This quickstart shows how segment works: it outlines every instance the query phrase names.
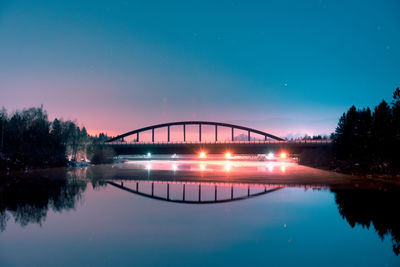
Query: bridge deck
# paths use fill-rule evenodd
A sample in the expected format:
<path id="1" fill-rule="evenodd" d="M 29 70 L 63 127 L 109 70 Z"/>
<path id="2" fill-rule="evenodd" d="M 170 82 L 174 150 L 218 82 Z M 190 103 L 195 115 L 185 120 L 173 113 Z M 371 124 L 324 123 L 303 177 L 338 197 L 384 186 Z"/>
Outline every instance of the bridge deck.
<path id="1" fill-rule="evenodd" d="M 119 142 L 114 142 L 103 144 L 113 148 L 117 154 L 145 154 L 149 152 L 153 154 L 196 154 L 203 150 L 210 154 L 221 154 L 227 151 L 236 154 L 264 154 L 270 152 L 278 152 L 283 150 L 291 154 L 299 154 L 302 150 L 330 146 L 331 142 L 328 140 L 321 141 L 311 140 L 305 140 L 303 141 L 242 141 L 226 142 L 222 141 L 214 142 L 135 142 L 131 143 Z"/>
<path id="2" fill-rule="evenodd" d="M 330 144 L 333 142 L 330 140 L 307 140 L 285 141 L 279 141 L 269 140 L 265 141 L 261 140 L 256 140 L 258 141 L 201 141 L 203 142 L 195 141 L 178 141 L 162 142 L 164 141 L 158 142 L 154 142 L 150 141 L 146 142 L 140 141 L 142 142 L 120 142 L 116 141 L 105 143 L 107 145 L 132 145 L 155 144 L 186 144 L 191 145 L 214 144 Z"/>

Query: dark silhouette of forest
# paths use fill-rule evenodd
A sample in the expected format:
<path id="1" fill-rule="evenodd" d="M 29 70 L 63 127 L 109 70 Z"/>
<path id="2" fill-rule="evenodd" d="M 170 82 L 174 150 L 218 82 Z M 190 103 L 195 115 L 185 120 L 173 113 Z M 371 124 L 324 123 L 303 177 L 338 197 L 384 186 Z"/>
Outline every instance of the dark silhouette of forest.
<path id="1" fill-rule="evenodd" d="M 352 170 L 362 173 L 399 173 L 400 169 L 400 157 L 398 153 L 400 152 L 400 90 L 398 87 L 393 94 L 393 102 L 389 104 L 384 100 L 371 111 L 369 108 L 357 109 L 354 105 L 345 113 L 341 117 L 333 137 L 333 151 L 336 161 L 336 165 L 341 167 L 343 171 Z"/>
<path id="2" fill-rule="evenodd" d="M 316 149 L 303 150 L 299 157 L 299 163 L 303 165 L 347 173 L 351 173 L 363 175 L 368 174 L 385 174 L 394 175 L 400 173 L 400 157 L 398 154 L 400 150 L 400 90 L 398 87 L 393 94 L 393 99 L 390 104 L 383 100 L 378 106 L 374 107 L 373 111 L 369 108 L 357 109 L 354 105 L 340 117 L 336 130 L 331 135 L 332 145 Z"/>
<path id="3" fill-rule="evenodd" d="M 0 113 L 0 170 L 28 168 L 38 168 L 64 166 L 68 165 L 67 154 L 70 155 L 72 161 L 79 161 L 78 152 L 89 149 L 90 150 L 95 149 L 87 146 L 93 144 L 100 143 L 110 138 L 103 134 L 94 137 L 89 135 L 84 127 L 80 128 L 77 123 L 69 120 L 56 119 L 49 121 L 47 113 L 42 107 L 25 109 L 21 111 L 17 111 L 9 115 L 4 107 Z"/>

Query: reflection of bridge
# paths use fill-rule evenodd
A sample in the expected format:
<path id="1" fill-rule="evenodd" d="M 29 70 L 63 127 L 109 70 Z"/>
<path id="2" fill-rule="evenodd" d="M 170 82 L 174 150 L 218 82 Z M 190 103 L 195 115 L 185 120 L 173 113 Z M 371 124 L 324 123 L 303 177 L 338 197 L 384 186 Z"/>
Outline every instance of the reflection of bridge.
<path id="1" fill-rule="evenodd" d="M 123 182 L 120 184 L 110 181 L 107 183 L 128 192 L 138 195 L 154 199 L 176 203 L 193 204 L 214 204 L 235 201 L 242 200 L 270 193 L 283 188 L 279 186 L 262 185 L 258 184 L 254 185 L 246 184 L 235 184 L 203 182 L 187 182 L 137 181 L 132 181 L 134 185 L 134 189 L 124 186 Z"/>
<path id="2" fill-rule="evenodd" d="M 285 150 L 291 153 L 297 153 L 306 148 L 314 148 L 329 145 L 330 141 L 314 141 L 310 140 L 304 141 L 285 141 L 284 139 L 262 131 L 242 126 L 225 123 L 202 121 L 184 121 L 182 122 L 174 122 L 154 125 L 131 131 L 117 136 L 107 141 L 107 145 L 112 146 L 117 154 L 144 154 L 150 152 L 154 154 L 187 154 L 198 153 L 199 150 L 205 150 L 209 153 L 223 153 L 228 150 L 238 154 L 261 154 L 270 151 L 276 151 Z M 198 125 L 198 141 L 194 142 L 187 141 L 186 134 L 186 125 Z M 213 126 L 215 129 L 214 141 L 204 141 L 202 138 L 202 125 Z M 177 142 L 171 142 L 171 127 L 182 126 L 183 136 L 183 141 Z M 224 141 L 218 140 L 218 129 L 221 127 L 230 128 L 231 132 L 231 137 L 229 141 Z M 155 140 L 155 130 L 160 128 L 167 128 L 167 142 L 160 142 Z M 140 142 L 140 133 L 151 131 L 151 142 Z M 247 132 L 246 141 L 242 141 L 235 137 L 235 129 Z M 130 136 L 136 136 L 134 142 L 128 143 L 123 139 Z M 262 138 L 258 140 L 254 140 L 254 135 Z"/>

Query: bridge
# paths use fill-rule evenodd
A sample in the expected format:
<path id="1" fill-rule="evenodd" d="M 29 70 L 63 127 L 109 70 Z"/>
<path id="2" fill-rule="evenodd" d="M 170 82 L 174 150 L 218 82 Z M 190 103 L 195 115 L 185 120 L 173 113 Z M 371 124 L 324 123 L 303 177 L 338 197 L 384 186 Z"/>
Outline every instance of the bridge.
<path id="1" fill-rule="evenodd" d="M 312 140 L 288 141 L 266 132 L 251 128 L 227 123 L 204 121 L 184 121 L 180 122 L 173 122 L 154 125 L 134 130 L 117 136 L 106 141 L 106 145 L 111 146 L 118 155 L 141 154 L 145 154 L 149 153 L 158 154 L 196 154 L 200 151 L 205 151 L 210 154 L 220 154 L 229 151 L 236 154 L 264 154 L 268 152 L 279 151 L 286 151 L 292 154 L 297 154 L 306 149 L 311 149 L 330 145 L 330 140 Z M 202 126 L 213 126 L 215 132 L 213 141 L 205 141 L 202 137 Z M 186 127 L 189 125 L 194 125 L 198 127 L 198 141 L 187 141 L 187 132 Z M 183 141 L 171 141 L 171 127 L 182 126 L 183 137 Z M 218 130 L 222 127 L 229 128 L 231 133 L 230 140 L 219 140 Z M 167 128 L 167 141 L 160 141 L 155 139 L 155 130 L 162 128 Z M 140 133 L 151 131 L 151 141 L 143 142 L 140 138 Z M 239 130 L 246 132 L 246 140 L 239 140 L 235 135 L 235 130 Z M 131 136 L 136 137 L 133 142 L 125 142 L 125 138 Z"/>

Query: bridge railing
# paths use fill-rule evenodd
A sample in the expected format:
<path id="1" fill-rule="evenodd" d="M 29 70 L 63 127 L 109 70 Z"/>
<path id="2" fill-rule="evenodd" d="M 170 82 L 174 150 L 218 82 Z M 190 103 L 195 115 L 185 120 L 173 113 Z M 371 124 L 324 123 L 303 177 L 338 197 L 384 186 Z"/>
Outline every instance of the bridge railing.
<path id="1" fill-rule="evenodd" d="M 112 141 L 114 142 L 104 143 L 107 145 L 148 145 L 179 144 L 191 144 L 195 145 L 200 144 L 198 145 L 211 144 L 330 144 L 333 140 L 296 140 L 280 141 L 268 140 L 266 141 L 258 140 L 256 141 L 201 141 L 203 142 L 195 141 L 178 141 L 162 142 L 164 141 L 159 142 L 145 141 L 136 142 L 134 141 L 130 142 Z"/>

